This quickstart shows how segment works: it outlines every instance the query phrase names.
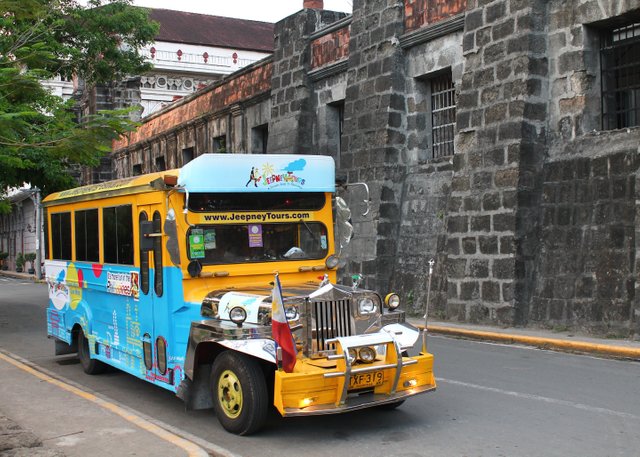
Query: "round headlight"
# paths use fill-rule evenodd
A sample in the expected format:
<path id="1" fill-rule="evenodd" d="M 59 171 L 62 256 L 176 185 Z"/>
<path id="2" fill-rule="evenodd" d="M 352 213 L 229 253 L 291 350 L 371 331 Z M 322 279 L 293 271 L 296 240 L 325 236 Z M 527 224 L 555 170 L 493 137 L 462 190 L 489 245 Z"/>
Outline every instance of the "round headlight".
<path id="1" fill-rule="evenodd" d="M 247 318 L 247 314 L 246 310 L 242 307 L 237 306 L 232 308 L 229 312 L 229 317 L 236 325 L 241 326 L 243 323 Z"/>
<path id="2" fill-rule="evenodd" d="M 364 363 L 372 363 L 376 358 L 376 352 L 374 348 L 370 347 L 363 347 L 359 349 L 359 359 Z"/>
<path id="3" fill-rule="evenodd" d="M 349 359 L 350 364 L 352 364 L 356 361 L 357 357 L 357 353 L 355 349 L 349 349 L 348 353 Z"/>
<path id="4" fill-rule="evenodd" d="M 332 269 L 337 267 L 339 263 L 339 259 L 336 255 L 331 255 L 326 259 L 325 264 L 327 268 Z"/>
<path id="5" fill-rule="evenodd" d="M 299 316 L 298 310 L 296 306 L 290 306 L 285 308 L 285 315 L 287 319 L 287 320 L 291 321 L 292 320 L 296 320 L 300 317 Z"/>
<path id="6" fill-rule="evenodd" d="M 365 297 L 360 299 L 358 303 L 359 305 L 359 310 L 360 314 L 370 314 L 375 312 L 376 310 L 376 306 L 374 302 L 371 298 L 367 297 Z"/>
<path id="7" fill-rule="evenodd" d="M 398 295 L 394 293 L 389 293 L 385 298 L 385 302 L 388 308 L 393 310 L 394 309 L 398 308 L 400 304 L 400 299 Z"/>

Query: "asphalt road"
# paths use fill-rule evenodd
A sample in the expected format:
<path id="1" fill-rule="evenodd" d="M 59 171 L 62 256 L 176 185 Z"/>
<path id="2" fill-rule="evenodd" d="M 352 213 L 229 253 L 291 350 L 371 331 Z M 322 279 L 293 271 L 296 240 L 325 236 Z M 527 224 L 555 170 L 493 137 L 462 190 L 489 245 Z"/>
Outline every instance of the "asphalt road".
<path id="1" fill-rule="evenodd" d="M 413 398 L 393 412 L 370 410 L 335 416 L 281 419 L 275 416 L 266 429 L 255 436 L 239 437 L 228 434 L 220 426 L 211 411 L 186 412 L 181 401 L 169 392 L 116 370 L 100 376 L 86 376 L 73 356 L 53 357 L 53 342 L 47 339 L 45 323 L 46 289 L 44 285 L 0 277 L 0 346 L 52 371 L 137 410 L 243 456 L 385 456 L 582 456 L 634 456 L 640 454 L 640 363 L 611 360 L 518 347 L 474 342 L 432 336 L 429 341 L 436 358 L 436 374 L 439 384 L 437 392 Z"/>

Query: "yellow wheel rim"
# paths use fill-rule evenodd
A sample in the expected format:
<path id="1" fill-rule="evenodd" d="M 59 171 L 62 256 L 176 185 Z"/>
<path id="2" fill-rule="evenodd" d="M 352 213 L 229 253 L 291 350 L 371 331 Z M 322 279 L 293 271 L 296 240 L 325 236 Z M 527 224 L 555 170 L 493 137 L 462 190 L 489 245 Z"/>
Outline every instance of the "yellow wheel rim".
<path id="1" fill-rule="evenodd" d="M 234 372 L 230 370 L 224 370 L 221 374 L 218 380 L 218 400 L 226 416 L 232 419 L 234 419 L 238 417 L 242 411 L 243 401 L 242 389 L 240 381 Z"/>

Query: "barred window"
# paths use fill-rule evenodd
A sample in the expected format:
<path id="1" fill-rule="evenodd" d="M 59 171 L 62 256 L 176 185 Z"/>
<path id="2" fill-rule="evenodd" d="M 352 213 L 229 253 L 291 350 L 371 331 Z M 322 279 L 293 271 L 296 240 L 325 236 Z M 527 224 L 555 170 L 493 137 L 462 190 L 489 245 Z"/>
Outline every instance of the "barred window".
<path id="1" fill-rule="evenodd" d="M 456 107 L 455 90 L 450 71 L 431 78 L 431 85 L 432 149 L 432 157 L 435 158 L 453 155 L 454 149 Z"/>
<path id="2" fill-rule="evenodd" d="M 602 129 L 607 130 L 626 128 L 640 125 L 640 23 L 635 23 L 609 30 L 603 34 L 601 42 L 602 99 Z"/>

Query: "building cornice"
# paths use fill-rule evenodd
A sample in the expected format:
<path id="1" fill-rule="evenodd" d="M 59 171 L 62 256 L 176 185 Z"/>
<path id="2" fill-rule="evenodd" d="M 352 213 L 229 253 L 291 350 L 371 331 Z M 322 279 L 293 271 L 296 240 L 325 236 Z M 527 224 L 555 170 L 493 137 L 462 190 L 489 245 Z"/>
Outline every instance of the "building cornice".
<path id="1" fill-rule="evenodd" d="M 308 75 L 309 79 L 313 82 L 316 82 L 331 76 L 346 72 L 348 65 L 348 59 L 344 59 L 340 61 L 314 70 L 309 72 Z"/>
<path id="2" fill-rule="evenodd" d="M 463 13 L 433 24 L 429 25 L 403 35 L 400 38 L 400 45 L 404 50 L 420 44 L 431 41 L 437 38 L 451 34 L 460 31 L 464 30 L 465 13 Z"/>

